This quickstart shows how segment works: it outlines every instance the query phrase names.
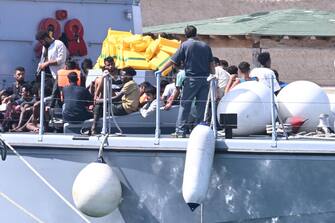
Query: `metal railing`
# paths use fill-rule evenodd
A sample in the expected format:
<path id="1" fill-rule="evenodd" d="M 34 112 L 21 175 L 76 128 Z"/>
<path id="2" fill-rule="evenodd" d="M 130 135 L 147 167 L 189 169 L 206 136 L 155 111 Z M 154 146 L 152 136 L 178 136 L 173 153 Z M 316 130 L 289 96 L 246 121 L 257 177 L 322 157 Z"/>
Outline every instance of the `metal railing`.
<path id="1" fill-rule="evenodd" d="M 103 91 L 103 107 L 102 128 L 101 135 L 111 134 L 111 119 L 109 116 L 107 122 L 107 115 L 112 115 L 117 128 L 119 129 L 121 134 L 123 134 L 119 127 L 114 118 L 113 114 L 111 110 L 112 96 L 112 91 L 107 90 L 111 88 L 111 80 L 108 75 L 105 75 L 103 79 L 104 90 Z M 156 95 L 158 95 L 156 98 L 156 109 L 155 138 L 154 144 L 159 145 L 160 141 L 161 134 L 160 115 L 161 117 L 160 105 L 161 101 L 160 96 L 160 83 L 161 75 L 156 73 Z M 41 73 L 41 89 L 40 93 L 41 98 L 40 105 L 40 118 L 39 125 L 40 123 L 39 134 L 39 141 L 43 141 L 44 130 L 44 126 L 45 96 L 44 87 L 45 89 L 45 73 L 43 70 Z M 270 100 L 271 108 L 272 134 L 272 142 L 271 147 L 277 147 L 276 119 L 276 107 L 274 93 L 274 76 L 271 80 L 271 102 Z M 215 96 L 216 92 L 216 81 L 214 78 L 210 80 L 210 90 L 211 110 L 212 116 L 211 121 L 211 125 L 213 129 L 216 139 L 217 135 L 217 125 L 216 127 L 217 119 L 217 113 Z"/>

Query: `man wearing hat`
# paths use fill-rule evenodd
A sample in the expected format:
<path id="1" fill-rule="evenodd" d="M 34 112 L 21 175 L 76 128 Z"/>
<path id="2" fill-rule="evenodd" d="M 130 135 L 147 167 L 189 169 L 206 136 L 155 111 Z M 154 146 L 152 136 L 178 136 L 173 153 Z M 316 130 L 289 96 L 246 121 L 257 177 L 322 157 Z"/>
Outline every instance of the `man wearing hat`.
<path id="1" fill-rule="evenodd" d="M 121 70 L 121 79 L 123 83 L 123 86 L 119 94 L 118 94 L 112 98 L 113 103 L 112 108 L 113 114 L 116 115 L 124 115 L 137 111 L 138 109 L 140 93 L 139 88 L 137 84 L 133 79 L 133 75 L 134 77 L 136 75 L 136 71 L 132 68 L 130 67 L 126 67 Z"/>
<path id="2" fill-rule="evenodd" d="M 133 75 L 134 77 L 136 75 L 136 71 L 132 68 L 130 67 L 126 67 L 121 70 L 121 80 L 123 84 L 123 86 L 121 90 L 116 96 L 112 97 L 112 110 L 113 114 L 117 116 L 126 115 L 133 112 L 137 111 L 138 109 L 139 102 L 140 92 L 139 88 L 137 84 L 133 79 Z M 96 124 L 99 118 L 99 116 L 98 115 L 94 115 L 94 120 L 92 125 L 91 134 L 96 134 Z M 102 100 L 103 99 L 98 99 L 97 103 L 101 102 Z M 95 108 L 95 113 L 97 113 L 96 109 Z M 99 111 L 99 114 L 103 112 Z"/>
<path id="3" fill-rule="evenodd" d="M 76 72 L 72 72 L 67 75 L 70 85 L 63 88 L 64 102 L 62 114 L 65 122 L 70 122 L 75 123 L 84 121 L 93 117 L 92 113 L 88 111 L 88 107 L 93 104 L 93 100 L 92 96 L 86 88 L 77 85 L 78 77 Z"/>

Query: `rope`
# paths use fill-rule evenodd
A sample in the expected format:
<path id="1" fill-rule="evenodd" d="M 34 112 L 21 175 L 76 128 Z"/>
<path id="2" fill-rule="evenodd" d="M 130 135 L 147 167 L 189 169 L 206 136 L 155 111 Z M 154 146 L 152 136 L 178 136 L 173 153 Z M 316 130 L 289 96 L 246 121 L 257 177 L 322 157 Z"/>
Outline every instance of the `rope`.
<path id="1" fill-rule="evenodd" d="M 107 144 L 108 146 L 108 140 L 107 140 L 109 136 L 109 134 L 106 134 L 104 137 L 99 149 L 98 157 L 98 161 L 100 158 L 103 162 L 103 155 L 104 145 Z"/>
<path id="2" fill-rule="evenodd" d="M 4 193 L 0 192 L 0 196 L 1 196 L 17 208 L 33 219 L 37 222 L 40 223 L 45 223 L 37 217 L 26 209 L 17 203 L 6 195 Z"/>
<path id="3" fill-rule="evenodd" d="M 111 87 L 110 89 L 110 79 L 108 79 L 107 86 L 108 86 L 107 91 L 108 93 L 107 94 L 109 98 L 110 99 L 106 99 L 109 100 L 108 107 L 109 105 L 108 113 L 109 119 L 108 126 L 109 124 L 109 129 L 108 133 L 110 133 L 111 126 L 110 121 L 110 116 L 111 116 L 114 123 L 119 132 L 118 134 L 117 132 L 117 135 L 121 135 L 123 134 L 122 130 L 119 126 L 115 118 L 112 108 L 112 94 L 113 92 Z"/>
<path id="4" fill-rule="evenodd" d="M 59 192 L 36 170 L 32 167 L 30 163 L 23 158 L 17 151 L 0 136 L 0 140 L 20 159 L 38 178 L 52 191 L 71 209 L 85 222 L 90 223 L 90 221 L 79 211 L 64 197 L 62 196 L 60 192 Z"/>

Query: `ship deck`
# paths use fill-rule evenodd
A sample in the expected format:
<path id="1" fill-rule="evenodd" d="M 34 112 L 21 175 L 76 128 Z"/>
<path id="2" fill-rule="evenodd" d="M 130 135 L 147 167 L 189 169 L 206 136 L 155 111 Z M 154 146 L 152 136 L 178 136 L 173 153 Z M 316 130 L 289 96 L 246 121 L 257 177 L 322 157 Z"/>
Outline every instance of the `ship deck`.
<path id="1" fill-rule="evenodd" d="M 271 136 L 262 136 L 238 137 L 231 139 L 226 139 L 223 137 L 218 137 L 216 141 L 216 152 L 221 152 L 232 153 L 236 152 L 247 153 L 277 153 L 290 154 L 294 153 L 301 154 L 335 154 L 335 138 L 325 138 L 299 137 L 286 139 L 278 137 L 277 141 L 272 141 Z M 100 135 L 94 136 L 68 135 L 52 133 L 44 134 L 41 139 L 39 135 L 28 133 L 6 133 L 1 135 L 6 141 L 13 146 L 28 149 L 34 147 L 73 149 L 98 149 L 105 138 Z M 185 152 L 187 147 L 188 138 L 174 138 L 169 135 L 162 135 L 157 142 L 153 134 L 129 134 L 120 136 L 112 134 L 108 136 L 108 142 L 105 146 L 106 149 L 125 151 L 138 151 L 177 152 L 175 151 Z"/>

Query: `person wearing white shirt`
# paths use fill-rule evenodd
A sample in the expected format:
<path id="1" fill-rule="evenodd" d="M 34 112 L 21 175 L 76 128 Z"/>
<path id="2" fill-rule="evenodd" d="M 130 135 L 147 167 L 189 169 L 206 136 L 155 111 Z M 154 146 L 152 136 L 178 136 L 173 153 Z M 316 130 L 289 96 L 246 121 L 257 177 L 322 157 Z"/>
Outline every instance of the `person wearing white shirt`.
<path id="1" fill-rule="evenodd" d="M 146 103 L 139 111 L 142 116 L 143 117 L 145 118 L 156 111 L 157 107 L 156 96 L 156 89 L 154 86 L 150 85 L 144 91 L 145 96 L 146 94 Z M 161 100 L 160 103 L 160 107 L 164 106 L 163 105 Z M 160 109 L 159 107 L 158 109 Z"/>
<path id="2" fill-rule="evenodd" d="M 171 95 L 172 97 L 172 95 L 176 88 L 175 82 L 171 83 L 165 86 L 165 88 L 161 98 L 162 101 L 166 101 Z"/>
<path id="3" fill-rule="evenodd" d="M 65 63 L 67 56 L 67 51 L 66 47 L 62 41 L 58 40 L 56 40 L 50 37 L 48 32 L 44 31 L 41 31 L 36 34 L 36 40 L 38 40 L 43 46 L 41 59 L 38 66 L 40 70 L 44 70 L 48 67 L 54 79 L 56 79 L 58 70 L 66 68 L 65 67 Z"/>
<path id="4" fill-rule="evenodd" d="M 268 87 L 271 88 L 271 79 L 273 79 L 274 83 L 274 92 L 275 92 L 281 89 L 276 79 L 275 74 L 270 68 L 271 66 L 271 60 L 270 55 L 268 52 L 264 52 L 260 54 L 259 53 L 258 59 L 259 63 L 263 66 L 261 67 L 252 69 L 249 76 L 252 78 L 252 77 L 256 77 L 260 83 L 262 83 Z"/>
<path id="5" fill-rule="evenodd" d="M 47 31 L 40 31 L 36 34 L 35 39 L 37 40 L 43 45 L 41 58 L 38 67 L 38 72 L 41 71 L 52 74 L 54 80 L 54 84 L 52 92 L 50 105 L 45 108 L 48 109 L 55 106 L 57 100 L 60 104 L 60 92 L 58 86 L 58 81 L 57 74 L 59 70 L 65 68 L 65 62 L 67 58 L 67 51 L 66 47 L 62 41 L 53 39 Z"/>
<path id="6" fill-rule="evenodd" d="M 215 77 L 217 80 L 217 95 L 216 93 L 217 100 L 219 100 L 223 97 L 225 90 L 225 88 L 229 80 L 230 76 L 230 74 L 225 70 L 223 68 L 220 64 L 220 62 L 219 58 L 215 57 L 213 57 L 213 59 L 215 67 Z"/>

